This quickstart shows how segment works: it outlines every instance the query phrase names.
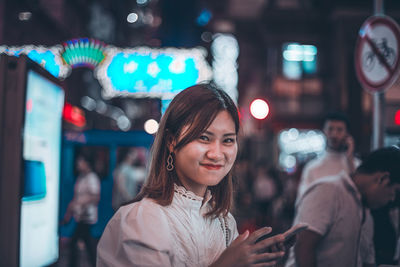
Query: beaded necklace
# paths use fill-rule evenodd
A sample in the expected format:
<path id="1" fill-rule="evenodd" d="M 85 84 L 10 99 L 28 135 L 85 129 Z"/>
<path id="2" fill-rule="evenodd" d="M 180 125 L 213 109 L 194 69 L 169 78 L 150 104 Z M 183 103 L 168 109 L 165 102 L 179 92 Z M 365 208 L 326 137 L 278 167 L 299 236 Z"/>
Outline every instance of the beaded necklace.
<path id="1" fill-rule="evenodd" d="M 220 222 L 221 228 L 225 236 L 226 246 L 227 248 L 229 244 L 229 234 L 228 229 L 227 222 L 225 218 L 226 217 L 218 217 L 218 218 Z"/>

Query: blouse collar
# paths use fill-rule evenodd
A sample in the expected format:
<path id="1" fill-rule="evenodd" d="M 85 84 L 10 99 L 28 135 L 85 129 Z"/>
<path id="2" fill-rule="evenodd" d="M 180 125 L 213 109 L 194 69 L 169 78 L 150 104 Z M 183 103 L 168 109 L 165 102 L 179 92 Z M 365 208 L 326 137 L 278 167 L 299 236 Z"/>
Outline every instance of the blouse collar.
<path id="1" fill-rule="evenodd" d="M 194 193 L 186 189 L 185 187 L 174 184 L 174 203 L 176 200 L 177 204 L 178 204 L 186 208 L 192 208 L 200 211 L 202 213 L 200 214 L 205 214 L 208 210 L 207 205 L 211 199 L 212 197 L 210 190 L 207 190 L 205 196 L 203 197 L 198 196 Z"/>

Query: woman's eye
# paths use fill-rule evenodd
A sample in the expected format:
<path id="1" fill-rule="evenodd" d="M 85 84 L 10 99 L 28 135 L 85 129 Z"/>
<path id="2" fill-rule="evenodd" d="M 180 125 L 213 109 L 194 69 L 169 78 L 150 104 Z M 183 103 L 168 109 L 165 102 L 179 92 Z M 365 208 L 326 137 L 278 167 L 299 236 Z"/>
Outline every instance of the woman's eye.
<path id="1" fill-rule="evenodd" d="M 226 143 L 234 143 L 235 141 L 235 139 L 233 138 L 228 138 L 223 141 Z"/>
<path id="2" fill-rule="evenodd" d="M 209 138 L 207 136 L 203 135 L 202 134 L 199 138 L 200 140 L 205 141 L 209 141 Z"/>

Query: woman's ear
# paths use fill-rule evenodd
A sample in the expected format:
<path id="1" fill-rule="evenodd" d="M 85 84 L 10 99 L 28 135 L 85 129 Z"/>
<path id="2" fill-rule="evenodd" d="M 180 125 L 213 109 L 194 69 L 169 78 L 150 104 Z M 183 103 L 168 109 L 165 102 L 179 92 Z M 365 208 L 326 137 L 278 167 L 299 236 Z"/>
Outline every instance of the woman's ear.
<path id="1" fill-rule="evenodd" d="M 172 153 L 174 152 L 176 144 L 176 142 L 175 138 L 173 138 L 170 134 L 167 139 L 167 144 L 169 152 Z"/>
<path id="2" fill-rule="evenodd" d="M 385 185 L 390 183 L 390 173 L 388 172 L 384 172 L 380 175 L 379 184 L 383 184 Z"/>

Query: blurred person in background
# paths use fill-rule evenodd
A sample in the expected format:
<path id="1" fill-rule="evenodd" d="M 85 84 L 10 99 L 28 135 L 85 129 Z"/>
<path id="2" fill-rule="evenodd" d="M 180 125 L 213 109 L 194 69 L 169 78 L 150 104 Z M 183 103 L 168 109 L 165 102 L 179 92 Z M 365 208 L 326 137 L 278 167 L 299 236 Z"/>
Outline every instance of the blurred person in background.
<path id="1" fill-rule="evenodd" d="M 231 171 L 238 152 L 237 136 L 239 131 L 239 119 L 237 107 L 225 92 L 207 84 L 200 84 L 188 88 L 179 93 L 171 102 L 161 120 L 152 149 L 152 159 L 148 177 L 138 196 L 133 203 L 120 208 L 109 222 L 99 242 L 97 263 L 98 267 L 111 266 L 116 267 L 131 266 L 273 266 L 284 254 L 284 235 L 276 235 L 256 243 L 258 238 L 271 232 L 271 228 L 265 227 L 250 234 L 249 230 L 238 236 L 236 222 L 230 212 L 232 206 L 233 186 Z"/>
<path id="2" fill-rule="evenodd" d="M 252 186 L 252 190 L 254 197 L 254 201 L 257 208 L 258 216 L 258 225 L 261 226 L 265 225 L 269 225 L 273 222 L 272 218 L 273 208 L 274 201 L 280 196 L 282 195 L 282 187 L 280 183 L 279 175 L 278 170 L 274 169 L 273 167 L 269 167 L 264 164 L 259 164 L 256 168 L 256 175 Z"/>
<path id="3" fill-rule="evenodd" d="M 360 160 L 354 157 L 354 140 L 349 131 L 350 123 L 346 115 L 339 112 L 329 113 L 324 119 L 323 126 L 323 132 L 326 137 L 326 151 L 319 157 L 308 162 L 304 167 L 300 180 L 297 197 L 298 199 L 302 195 L 311 183 L 320 178 L 330 175 L 339 174 L 342 170 L 349 174 L 353 172 L 360 163 Z"/>
<path id="4" fill-rule="evenodd" d="M 145 157 L 142 150 L 138 148 L 129 148 L 123 156 L 123 160 L 113 173 L 114 178 L 114 182 L 112 194 L 112 206 L 115 211 L 122 205 L 127 203 L 133 200 L 137 193 L 146 176 Z"/>
<path id="5" fill-rule="evenodd" d="M 266 215 L 269 213 L 269 208 L 273 199 L 278 195 L 277 175 L 275 171 L 266 167 L 262 165 L 258 165 L 256 171 L 256 176 L 253 185 L 252 191 L 253 191 L 256 204 L 259 210 Z"/>
<path id="6" fill-rule="evenodd" d="M 278 195 L 274 200 L 271 207 L 270 211 L 272 220 L 271 225 L 277 231 L 281 232 L 289 228 L 292 224 L 294 216 L 296 193 L 297 195 L 298 182 L 300 178 L 301 173 L 303 164 L 300 164 L 296 170 L 292 174 L 285 171 L 277 171 L 278 191 Z"/>
<path id="7" fill-rule="evenodd" d="M 235 183 L 234 201 L 235 205 L 234 211 L 234 215 L 237 225 L 238 233 L 243 233 L 248 229 L 250 233 L 258 229 L 257 222 L 257 209 L 254 208 L 254 195 L 252 191 L 252 186 L 253 182 L 252 178 L 256 176 L 253 174 L 254 170 L 253 166 L 251 166 L 251 161 L 247 158 L 243 157 L 244 152 L 238 152 L 238 157 L 235 162 L 233 169 L 233 175 Z M 238 147 L 242 147 L 239 143 Z"/>
<path id="8" fill-rule="evenodd" d="M 389 264 L 393 265 L 400 264 L 400 198 L 400 194 L 396 194 L 396 200 L 382 208 L 371 211 L 374 221 L 374 242 L 376 258 L 376 265 Z M 397 144 L 397 147 L 400 147 L 400 144 Z"/>
<path id="9" fill-rule="evenodd" d="M 78 266 L 78 241 L 83 240 L 88 254 L 91 265 L 95 267 L 96 261 L 96 243 L 90 232 L 90 227 L 97 222 L 98 216 L 98 204 L 100 197 L 100 183 L 99 178 L 96 173 L 92 171 L 92 167 L 91 165 L 93 161 L 90 157 L 84 154 L 79 154 L 76 159 L 76 168 L 78 175 L 74 187 L 74 194 L 72 199 L 67 208 L 62 224 L 68 223 L 71 219 L 72 216 L 77 223 L 71 239 L 69 247 L 70 249 L 69 266 L 73 267 Z"/>
<path id="10" fill-rule="evenodd" d="M 387 264 L 394 265 L 399 264 L 400 253 L 399 224 L 399 213 L 400 199 L 398 194 L 396 200 L 388 205 L 382 208 L 376 210 L 372 210 L 371 212 L 374 219 L 374 241 L 376 256 L 376 263 L 378 266 L 382 264 Z"/>
<path id="11" fill-rule="evenodd" d="M 366 262 L 361 257 L 361 250 L 362 242 L 361 238 L 362 226 L 366 218 L 365 208 L 376 209 L 382 207 L 394 200 L 397 191 L 400 187 L 400 150 L 394 146 L 377 150 L 368 155 L 355 172 L 350 175 L 344 171 L 337 175 L 321 178 L 310 185 L 298 201 L 294 223 L 302 222 L 308 224 L 309 228 L 298 235 L 297 243 L 290 253 L 286 266 L 310 267 L 315 266 L 327 267 L 332 266 L 376 266 Z"/>
<path id="12" fill-rule="evenodd" d="M 326 137 L 327 146 L 323 155 L 307 163 L 304 167 L 301 177 L 297 193 L 296 201 L 296 205 L 304 193 L 312 183 L 324 177 L 338 174 L 343 171 L 349 175 L 353 173 L 360 163 L 360 160 L 354 156 L 354 140 L 349 131 L 350 123 L 346 115 L 340 112 L 328 113 L 324 119 L 323 126 L 323 131 Z M 366 214 L 362 232 L 360 251 L 361 253 L 361 257 L 366 264 L 374 265 L 375 261 L 375 254 L 373 242 L 373 219 L 368 208 L 365 211 Z"/>

